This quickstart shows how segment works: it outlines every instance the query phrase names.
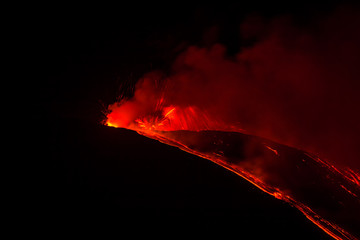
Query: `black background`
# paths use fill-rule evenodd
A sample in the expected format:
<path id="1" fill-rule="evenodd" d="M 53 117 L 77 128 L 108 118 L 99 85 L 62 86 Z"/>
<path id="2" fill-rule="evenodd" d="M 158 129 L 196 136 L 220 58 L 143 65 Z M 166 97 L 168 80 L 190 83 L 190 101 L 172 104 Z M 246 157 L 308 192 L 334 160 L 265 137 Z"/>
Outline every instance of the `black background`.
<path id="1" fill-rule="evenodd" d="M 219 42 L 227 46 L 229 55 L 236 53 L 242 45 L 249 44 L 240 38 L 239 25 L 247 15 L 255 13 L 269 19 L 285 14 L 293 16 L 299 24 L 311 21 L 312 17 L 325 13 L 340 3 L 334 1 L 326 4 L 295 1 L 284 3 L 270 1 L 266 3 L 253 1 L 227 4 L 223 2 L 201 3 L 170 2 L 161 4 L 136 2 L 110 6 L 68 5 L 36 6 L 26 9 L 18 25 L 15 44 L 23 51 L 20 59 L 26 66 L 22 69 L 29 77 L 24 80 L 31 98 L 26 99 L 26 104 L 31 110 L 31 140 L 25 144 L 35 156 L 35 160 L 26 163 L 26 179 L 20 181 L 23 196 L 17 203 L 21 210 L 16 222 L 22 222 L 28 231 L 47 232 L 55 234 L 79 230 L 84 234 L 106 226 L 106 231 L 114 229 L 118 237 L 127 233 L 171 236 L 184 233 L 190 236 L 194 233 L 211 236 L 214 232 L 231 237 L 255 239 L 259 238 L 296 239 L 325 239 L 329 237 L 309 221 L 297 210 L 264 193 L 234 174 L 206 160 L 196 157 L 125 130 L 106 127 L 100 124 L 105 107 L 115 101 L 124 91 L 121 86 L 133 83 L 146 72 L 157 69 L 166 70 L 179 52 L 191 45 L 206 46 Z M 211 38 L 208 34 L 215 25 L 220 30 L 217 38 Z"/>

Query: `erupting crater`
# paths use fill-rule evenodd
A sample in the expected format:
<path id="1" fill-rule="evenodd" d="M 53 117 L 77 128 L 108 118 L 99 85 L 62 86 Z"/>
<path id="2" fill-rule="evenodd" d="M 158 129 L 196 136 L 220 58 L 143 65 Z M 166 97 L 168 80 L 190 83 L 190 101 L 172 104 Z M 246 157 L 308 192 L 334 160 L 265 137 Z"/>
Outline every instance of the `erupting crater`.
<path id="1" fill-rule="evenodd" d="M 148 115 L 127 123 L 126 128 L 136 131 L 140 134 L 178 148 L 182 150 L 212 161 L 233 172 L 250 182 L 266 193 L 286 202 L 300 210 L 307 218 L 327 233 L 336 239 L 357 239 L 356 234 L 360 228 L 358 219 L 360 211 L 360 194 L 359 175 L 352 171 L 343 172 L 313 154 L 259 137 L 246 134 L 240 129 L 236 130 L 233 126 L 221 128 L 219 122 L 211 122 L 206 114 L 193 107 L 182 108 L 170 106 Z M 112 127 L 124 127 L 123 119 L 117 117 L 127 113 L 110 112 L 105 124 Z"/>

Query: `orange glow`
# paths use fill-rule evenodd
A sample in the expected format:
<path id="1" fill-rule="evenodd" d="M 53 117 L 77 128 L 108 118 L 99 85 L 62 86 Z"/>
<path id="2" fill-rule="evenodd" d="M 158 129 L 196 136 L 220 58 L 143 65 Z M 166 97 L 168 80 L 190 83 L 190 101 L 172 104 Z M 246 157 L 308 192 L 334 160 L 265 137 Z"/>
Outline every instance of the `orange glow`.
<path id="1" fill-rule="evenodd" d="M 266 173 L 262 172 L 262 165 L 250 167 L 255 170 L 248 170 L 246 165 L 243 166 L 230 163 L 224 156 L 224 152 L 214 153 L 203 153 L 190 147 L 184 142 L 175 138 L 171 131 L 182 130 L 190 130 L 194 131 L 209 130 L 214 130 L 238 132 L 242 132 L 241 128 L 236 128 L 232 126 L 227 126 L 223 127 L 219 122 L 209 119 L 206 113 L 192 106 L 181 108 L 177 106 L 162 106 L 160 110 L 155 111 L 157 112 L 135 119 L 132 123 L 124 124 L 124 120 L 116 118 L 127 115 L 123 113 L 109 114 L 105 125 L 112 127 L 119 127 L 119 123 L 128 128 L 136 131 L 140 134 L 159 141 L 163 143 L 177 147 L 185 151 L 190 153 L 212 161 L 242 177 L 263 191 L 294 206 L 298 209 L 311 221 L 335 239 L 355 239 L 354 237 L 339 226 L 326 220 L 316 213 L 309 207 L 294 198 L 288 190 L 282 189 L 267 183 Z M 358 174 L 349 169 L 346 174 L 342 172 L 330 164 L 308 153 L 304 153 L 304 156 L 308 156 L 308 161 L 313 161 L 318 163 L 328 172 L 339 176 L 355 184 L 359 187 Z M 264 143 L 263 146 L 275 154 L 275 157 L 280 157 L 279 150 Z M 340 187 L 346 191 L 351 196 L 358 198 L 358 196 L 341 183 Z M 162 105 L 162 101 L 158 104 L 158 108 Z"/>
<path id="2" fill-rule="evenodd" d="M 167 118 L 170 114 L 174 112 L 175 108 L 174 106 L 173 108 L 172 108 L 166 112 L 166 115 L 165 113 L 164 118 Z"/>
<path id="3" fill-rule="evenodd" d="M 110 121 L 106 121 L 105 125 L 111 127 L 119 128 L 118 127 L 118 125 L 114 123 L 113 123 Z"/>
<path id="4" fill-rule="evenodd" d="M 146 117 L 137 118 L 132 122 L 130 123 L 126 121 L 126 117 L 123 119 L 126 114 L 113 112 L 107 116 L 107 120 L 105 125 L 113 127 L 122 127 L 131 129 L 135 130 L 150 131 L 162 131 L 185 130 L 192 130 L 196 131 L 214 129 L 218 130 L 229 131 L 239 130 L 241 129 L 234 126 L 229 126 L 225 127 L 218 121 L 210 119 L 205 112 L 201 111 L 197 107 L 190 106 L 183 108 L 178 107 L 174 106 L 169 106 L 167 107 L 163 107 L 161 111 L 157 111 L 156 113 L 147 115 Z"/>
<path id="5" fill-rule="evenodd" d="M 169 145 L 177 147 L 187 152 L 209 160 L 221 166 L 245 179 L 263 191 L 273 196 L 278 199 L 282 200 L 297 208 L 300 211 L 312 222 L 335 239 L 358 239 L 336 224 L 325 219 L 315 212 L 309 207 L 298 201 L 290 194 L 276 187 L 275 187 L 263 180 L 261 175 L 252 174 L 240 166 L 229 163 L 224 157 L 214 154 L 202 153 L 193 149 L 185 144 L 171 137 L 172 133 L 168 134 L 159 132 L 138 131 L 139 134 L 152 138 Z M 337 169 L 335 167 L 325 163 L 320 159 L 305 153 L 311 159 L 307 159 L 320 163 L 322 168 L 326 169 L 326 171 L 331 172 L 337 175 L 340 174 L 340 177 L 347 179 L 347 177 Z M 345 186 L 341 185 L 339 186 L 358 200 L 358 196 L 349 190 Z M 263 146 L 275 153 L 278 157 L 279 155 L 278 151 L 266 145 Z M 359 185 L 357 185 L 357 190 L 359 190 Z"/>
<path id="6" fill-rule="evenodd" d="M 268 146 L 264 146 L 273 152 L 277 155 L 278 155 L 278 151 Z"/>

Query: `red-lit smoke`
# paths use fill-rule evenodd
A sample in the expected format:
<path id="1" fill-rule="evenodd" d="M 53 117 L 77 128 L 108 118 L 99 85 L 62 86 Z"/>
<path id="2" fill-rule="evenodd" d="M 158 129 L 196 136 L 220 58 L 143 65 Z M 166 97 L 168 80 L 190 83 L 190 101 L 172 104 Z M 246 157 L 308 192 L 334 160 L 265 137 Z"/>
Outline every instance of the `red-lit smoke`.
<path id="1" fill-rule="evenodd" d="M 154 72 L 145 75 L 137 84 L 133 98 L 111 105 L 107 123 L 119 127 L 129 127 L 133 124 L 140 124 L 139 119 L 156 119 L 162 122 L 168 110 L 175 109 L 173 113 L 190 115 L 191 109 L 198 114 L 199 121 L 192 120 L 193 124 L 184 125 L 188 118 L 183 117 L 183 121 L 172 124 L 173 129 L 164 130 L 215 128 L 222 124 L 224 129 L 235 126 L 244 130 L 248 133 L 267 138 L 277 142 L 306 150 L 340 165 L 360 169 L 360 150 L 358 146 L 360 133 L 359 93 L 360 63 L 360 18 L 359 11 L 347 8 L 342 8 L 331 14 L 301 27 L 295 27 L 289 17 L 275 19 L 268 23 L 261 21 L 245 21 L 241 28 L 244 38 L 249 37 L 256 39 L 255 43 L 250 47 L 243 48 L 235 57 L 228 57 L 224 45 L 216 44 L 209 48 L 191 46 L 177 58 L 169 74 Z M 204 121 L 199 126 L 194 124 Z"/>

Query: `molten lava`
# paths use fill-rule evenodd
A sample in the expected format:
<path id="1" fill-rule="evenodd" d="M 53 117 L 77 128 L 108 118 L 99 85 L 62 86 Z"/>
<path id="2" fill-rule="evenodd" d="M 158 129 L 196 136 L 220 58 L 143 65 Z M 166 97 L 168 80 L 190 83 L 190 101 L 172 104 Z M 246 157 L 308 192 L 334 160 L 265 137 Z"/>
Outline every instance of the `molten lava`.
<path id="1" fill-rule="evenodd" d="M 241 133 L 243 131 L 230 126 L 223 126 L 217 121 L 212 121 L 206 114 L 195 107 L 190 107 L 181 108 L 177 106 L 167 106 L 148 115 L 136 119 L 125 127 L 136 131 L 140 134 L 178 148 L 190 153 L 212 161 L 237 174 L 267 193 L 290 204 L 298 209 L 311 221 L 327 233 L 336 239 L 356 239 L 355 234 L 360 227 L 358 219 L 360 212 L 360 194 L 359 175 L 353 171 L 342 172 L 330 164 L 313 155 L 300 150 L 279 144 L 266 139 Z M 124 120 L 116 117 L 126 115 L 113 112 L 108 115 L 106 125 L 113 127 L 123 126 Z"/>
<path id="2" fill-rule="evenodd" d="M 250 39 L 252 44 L 238 47 L 242 50 L 229 56 L 225 46 L 218 44 L 205 48 L 190 46 L 177 57 L 166 73 L 155 71 L 146 74 L 136 84 L 132 97 L 110 105 L 105 125 L 131 129 L 141 134 L 210 160 L 241 176 L 272 196 L 287 202 L 298 209 L 315 224 L 336 239 L 360 239 L 360 174 L 359 128 L 360 116 L 359 112 L 360 40 L 360 15 L 357 10 L 344 8 L 315 20 L 308 25 L 294 24 L 286 17 L 261 23 L 261 28 L 255 27 L 261 32 L 253 32 Z M 242 31 L 251 28 L 251 23 L 245 22 Z"/>
<path id="3" fill-rule="evenodd" d="M 130 123 L 122 118 L 126 113 L 119 114 L 118 112 L 112 112 L 108 114 L 107 119 L 105 125 L 112 127 L 122 127 L 139 131 L 149 132 L 152 131 L 162 131 L 185 130 L 193 130 L 195 131 L 212 129 L 221 130 L 232 130 L 236 128 L 233 126 L 229 126 L 225 127 L 218 121 L 210 119 L 207 114 L 196 107 L 190 106 L 183 108 L 173 106 L 169 106 L 162 109 L 141 118 L 134 119 L 134 121 Z"/>

